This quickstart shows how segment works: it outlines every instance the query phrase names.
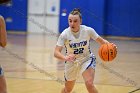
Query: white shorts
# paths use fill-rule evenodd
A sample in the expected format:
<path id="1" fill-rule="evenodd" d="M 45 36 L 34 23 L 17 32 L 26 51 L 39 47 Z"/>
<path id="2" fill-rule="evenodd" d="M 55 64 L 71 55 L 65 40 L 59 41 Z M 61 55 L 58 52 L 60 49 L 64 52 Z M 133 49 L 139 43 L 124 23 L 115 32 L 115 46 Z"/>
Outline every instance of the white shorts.
<path id="1" fill-rule="evenodd" d="M 79 74 L 81 74 L 87 69 L 90 67 L 92 67 L 94 70 L 96 66 L 96 60 L 95 62 L 96 58 L 92 53 L 89 57 L 84 60 L 79 62 L 74 62 L 76 63 L 72 62 L 65 62 L 65 68 L 64 77 L 66 81 L 70 81 L 75 80 L 78 78 Z"/>

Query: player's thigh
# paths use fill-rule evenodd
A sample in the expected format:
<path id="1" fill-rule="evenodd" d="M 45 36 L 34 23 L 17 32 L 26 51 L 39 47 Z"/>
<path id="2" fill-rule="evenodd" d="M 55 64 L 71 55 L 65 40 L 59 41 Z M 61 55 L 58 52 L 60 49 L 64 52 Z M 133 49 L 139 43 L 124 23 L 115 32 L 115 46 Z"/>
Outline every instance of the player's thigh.
<path id="1" fill-rule="evenodd" d="M 91 67 L 89 67 L 89 68 L 85 70 L 82 74 L 84 81 L 93 81 L 94 79 L 95 74 L 95 70 Z"/>
<path id="2" fill-rule="evenodd" d="M 3 71 L 2 67 L 0 65 L 0 90 L 2 90 L 6 89 L 6 82 Z"/>
<path id="3" fill-rule="evenodd" d="M 73 88 L 75 84 L 75 81 L 77 80 L 73 80 L 71 81 L 65 81 L 65 87 L 68 89 L 73 89 Z"/>
<path id="4" fill-rule="evenodd" d="M 0 76 L 0 91 L 6 90 L 6 84 L 5 77 L 4 76 Z"/>

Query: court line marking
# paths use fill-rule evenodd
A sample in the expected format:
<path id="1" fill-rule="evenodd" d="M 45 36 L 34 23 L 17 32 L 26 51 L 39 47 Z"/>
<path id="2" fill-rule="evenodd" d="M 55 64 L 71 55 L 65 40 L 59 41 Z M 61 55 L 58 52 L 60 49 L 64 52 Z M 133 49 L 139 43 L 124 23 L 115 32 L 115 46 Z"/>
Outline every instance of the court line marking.
<path id="1" fill-rule="evenodd" d="M 140 90 L 140 88 L 139 88 L 137 89 L 136 89 L 128 93 L 133 93 Z"/>

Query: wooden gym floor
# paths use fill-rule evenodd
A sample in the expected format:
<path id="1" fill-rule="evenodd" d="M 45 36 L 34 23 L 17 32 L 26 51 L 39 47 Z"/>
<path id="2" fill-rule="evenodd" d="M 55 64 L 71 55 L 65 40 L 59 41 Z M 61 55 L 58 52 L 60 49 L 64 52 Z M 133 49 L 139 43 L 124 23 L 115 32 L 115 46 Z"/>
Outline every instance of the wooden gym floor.
<path id="1" fill-rule="evenodd" d="M 58 37 L 47 35 L 29 34 L 25 35 L 13 34 L 8 34 L 8 44 L 6 48 L 4 49 L 0 48 L 0 63 L 3 67 L 5 72 L 5 76 L 7 81 L 8 93 L 60 93 L 60 91 L 63 86 L 64 80 L 63 76 L 64 64 L 63 62 L 60 62 L 53 57 L 53 53 L 57 38 Z M 99 92 L 100 93 L 140 93 L 140 71 L 140 41 L 132 40 L 125 40 L 109 39 L 110 42 L 114 42 L 118 47 L 118 54 L 116 58 L 113 62 L 105 63 L 103 63 L 100 59 L 98 55 L 98 49 L 99 45 L 97 43 L 93 42 L 91 44 L 93 51 L 95 54 L 97 58 L 97 62 L 95 80 L 95 84 Z M 74 88 L 73 93 L 88 93 L 85 87 L 81 76 L 80 76 Z"/>

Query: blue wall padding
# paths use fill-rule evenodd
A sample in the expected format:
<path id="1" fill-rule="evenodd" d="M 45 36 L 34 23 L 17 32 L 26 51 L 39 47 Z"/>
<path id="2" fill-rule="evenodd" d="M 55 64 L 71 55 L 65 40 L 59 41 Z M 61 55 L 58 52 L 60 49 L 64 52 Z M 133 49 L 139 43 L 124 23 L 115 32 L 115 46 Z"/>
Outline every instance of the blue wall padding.
<path id="1" fill-rule="evenodd" d="M 7 30 L 16 31 L 23 31 L 23 32 L 27 31 L 27 0 L 12 0 L 12 6 L 1 5 L 0 8 L 0 15 L 1 15 L 5 18 L 6 22 L 6 26 Z M 6 21 L 10 19 L 13 21 Z"/>
<path id="2" fill-rule="evenodd" d="M 69 12 L 74 8 L 80 8 L 82 12 L 83 16 L 83 24 L 90 26 L 94 28 L 98 34 L 102 35 L 119 36 L 136 37 L 140 37 L 140 16 L 140 0 L 60 0 L 60 17 L 59 32 L 61 33 L 68 25 L 67 20 Z M 67 16 L 61 16 L 62 13 L 65 8 L 66 10 Z"/>

